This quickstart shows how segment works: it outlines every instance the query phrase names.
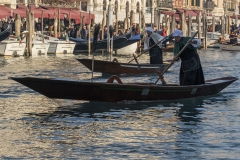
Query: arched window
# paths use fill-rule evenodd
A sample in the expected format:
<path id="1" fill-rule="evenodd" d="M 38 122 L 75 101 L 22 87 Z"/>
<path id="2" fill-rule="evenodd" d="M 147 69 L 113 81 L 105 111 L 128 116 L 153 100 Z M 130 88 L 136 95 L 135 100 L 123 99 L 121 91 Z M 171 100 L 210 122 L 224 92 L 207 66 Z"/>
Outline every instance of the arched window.
<path id="1" fill-rule="evenodd" d="M 146 7 L 152 7 L 152 0 L 147 0 L 146 3 Z"/>
<path id="2" fill-rule="evenodd" d="M 136 13 L 139 13 L 140 11 L 140 6 L 139 2 L 137 2 L 136 9 Z"/>
<path id="3" fill-rule="evenodd" d="M 118 0 L 115 0 L 115 13 L 119 12 L 118 11 Z"/>
<path id="4" fill-rule="evenodd" d="M 106 0 L 103 0 L 103 10 L 107 11 L 105 10 L 107 10 L 107 4 Z"/>
<path id="5" fill-rule="evenodd" d="M 147 0 L 146 3 L 146 13 L 151 13 L 152 4 L 152 0 Z"/>
<path id="6" fill-rule="evenodd" d="M 129 1 L 127 1 L 126 4 L 126 12 L 129 13 Z"/>

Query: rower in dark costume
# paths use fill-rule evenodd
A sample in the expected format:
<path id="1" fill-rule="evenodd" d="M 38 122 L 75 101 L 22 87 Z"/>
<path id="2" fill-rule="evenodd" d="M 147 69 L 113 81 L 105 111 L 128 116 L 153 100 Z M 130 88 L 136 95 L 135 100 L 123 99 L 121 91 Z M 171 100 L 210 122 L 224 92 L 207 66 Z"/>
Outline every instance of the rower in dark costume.
<path id="1" fill-rule="evenodd" d="M 237 36 L 235 32 L 232 32 L 229 36 L 230 41 L 229 44 L 237 44 L 238 43 L 237 38 Z"/>
<path id="2" fill-rule="evenodd" d="M 150 64 L 161 64 L 163 63 L 162 50 L 162 43 L 160 43 L 156 45 L 155 44 L 162 40 L 164 37 L 156 33 L 155 34 L 153 28 L 149 27 L 148 26 L 146 30 L 148 35 L 145 39 L 144 42 L 144 51 L 145 51 L 149 49 L 149 54 L 150 58 Z M 152 47 L 153 45 L 154 47 L 150 49 L 148 48 Z"/>
<path id="3" fill-rule="evenodd" d="M 176 30 L 173 32 L 173 36 L 175 40 L 174 49 L 174 55 L 175 57 L 187 43 L 190 43 L 184 50 L 181 54 L 180 57 L 181 61 L 180 74 L 179 78 L 180 84 L 181 86 L 188 85 L 198 85 L 205 84 L 204 76 L 203 71 L 201 65 L 200 59 L 197 52 L 197 47 L 200 46 L 200 40 L 196 39 L 191 40 L 193 41 L 189 41 L 190 39 L 190 37 L 183 37 L 183 32 L 180 30 Z M 176 58 L 174 58 L 174 60 L 179 60 Z"/>

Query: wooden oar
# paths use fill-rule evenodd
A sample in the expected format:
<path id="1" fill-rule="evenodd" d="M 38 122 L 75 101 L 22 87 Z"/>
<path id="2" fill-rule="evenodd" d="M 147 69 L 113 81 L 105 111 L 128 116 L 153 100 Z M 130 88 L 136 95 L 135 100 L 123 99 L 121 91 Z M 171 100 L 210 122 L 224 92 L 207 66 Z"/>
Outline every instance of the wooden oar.
<path id="1" fill-rule="evenodd" d="M 147 52 L 152 48 L 156 46 L 158 43 L 155 44 L 140 54 L 139 55 L 134 57 L 133 59 L 128 62 L 129 63 L 135 60 L 136 62 L 136 59 L 142 55 L 143 54 Z M 140 47 L 141 47 L 141 46 L 140 45 Z"/>
<path id="2" fill-rule="evenodd" d="M 94 53 L 96 49 L 98 37 L 100 29 L 100 24 L 96 24 L 94 28 L 93 38 L 92 47 L 91 45 L 92 53 L 92 81 L 93 79 L 94 65 Z"/>
<path id="3" fill-rule="evenodd" d="M 156 80 L 154 84 L 156 84 L 160 79 L 163 85 L 166 85 L 167 84 L 165 80 L 164 79 L 163 74 L 171 67 L 175 60 L 174 59 L 179 58 L 181 54 L 185 49 L 188 45 L 190 43 L 187 43 L 175 57 L 163 72 L 161 73 L 157 73 L 159 74 L 159 78 Z M 198 30 L 191 38 L 189 41 L 193 41 L 191 40 L 198 34 Z"/>
<path id="4" fill-rule="evenodd" d="M 159 44 L 164 40 L 165 40 L 171 36 L 173 34 L 169 34 L 171 35 L 167 36 L 160 41 L 156 43 L 152 46 L 137 56 L 136 56 L 131 60 L 127 63 L 129 63 L 135 60 L 136 62 L 136 59 L 142 55 L 143 54 L 147 52 L 154 47 Z M 142 47 L 141 45 L 139 48 Z"/>
<path id="5" fill-rule="evenodd" d="M 218 43 L 219 43 L 218 39 L 217 41 L 211 43 L 208 45 L 212 45 Z"/>

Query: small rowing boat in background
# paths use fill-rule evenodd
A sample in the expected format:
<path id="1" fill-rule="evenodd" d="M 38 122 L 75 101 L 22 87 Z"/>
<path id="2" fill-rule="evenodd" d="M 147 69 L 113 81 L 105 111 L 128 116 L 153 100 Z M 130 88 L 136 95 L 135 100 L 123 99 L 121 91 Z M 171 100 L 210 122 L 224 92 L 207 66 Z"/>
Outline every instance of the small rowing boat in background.
<path id="1" fill-rule="evenodd" d="M 234 44 L 222 43 L 220 44 L 219 45 L 221 50 L 230 51 L 240 51 L 240 44 Z"/>
<path id="2" fill-rule="evenodd" d="M 123 63 L 106 61 L 98 60 L 94 60 L 94 72 L 99 72 L 107 74 L 118 74 L 116 75 L 123 74 L 151 74 L 156 73 L 157 75 L 157 69 L 161 71 L 161 72 L 169 65 L 167 64 L 139 64 Z M 90 70 L 92 70 L 92 59 L 76 59 Z"/>

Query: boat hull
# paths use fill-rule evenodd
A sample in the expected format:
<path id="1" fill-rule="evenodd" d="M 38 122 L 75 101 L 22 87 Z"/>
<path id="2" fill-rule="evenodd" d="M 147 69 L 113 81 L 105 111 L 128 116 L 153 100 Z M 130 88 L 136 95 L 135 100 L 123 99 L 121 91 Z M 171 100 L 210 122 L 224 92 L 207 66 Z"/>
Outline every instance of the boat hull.
<path id="1" fill-rule="evenodd" d="M 23 56 L 24 54 L 25 49 L 26 45 L 26 43 L 22 42 L 24 43 L 22 43 L 15 41 L 7 40 L 3 40 L 5 41 L 0 42 L 0 55 L 5 56 Z"/>
<path id="2" fill-rule="evenodd" d="M 167 64 L 153 64 L 155 65 L 147 64 L 137 64 L 123 63 L 104 61 L 98 60 L 94 60 L 94 67 L 93 71 L 95 72 L 99 72 L 107 74 L 118 74 L 116 75 L 125 74 L 143 74 L 156 73 L 157 75 L 157 68 L 161 72 L 169 65 Z M 92 60 L 90 59 L 76 59 L 90 70 L 92 71 Z"/>
<path id="3" fill-rule="evenodd" d="M 36 41 L 34 42 L 33 43 L 32 52 L 32 56 L 42 56 L 42 55 L 46 56 L 47 54 L 48 49 L 50 45 L 49 43 L 44 43 L 40 41 Z"/>
<path id="4" fill-rule="evenodd" d="M 137 39 L 133 39 L 135 40 L 128 40 L 122 43 L 116 44 L 116 45 L 113 50 L 119 50 L 124 48 L 128 48 L 127 47 L 132 45 L 140 41 Z M 136 46 L 134 49 L 136 50 Z"/>
<path id="5" fill-rule="evenodd" d="M 48 52 L 46 53 L 51 54 L 73 54 L 74 48 L 76 44 L 75 42 L 58 41 L 57 41 L 45 41 L 51 44 L 50 45 L 48 49 Z"/>
<path id="6" fill-rule="evenodd" d="M 17 78 L 12 77 L 10 78 L 44 95 L 49 98 L 64 99 L 80 100 L 95 101 L 116 102 L 123 101 L 144 101 L 167 100 L 182 99 L 187 98 L 191 98 L 201 96 L 206 96 L 216 94 L 218 93 L 232 83 L 238 79 L 234 77 L 226 77 L 207 81 L 204 85 L 181 86 L 173 85 L 166 85 L 156 84 L 158 85 L 143 83 L 131 83 L 125 84 L 97 82 L 85 82 L 69 80 L 55 79 L 34 78 L 28 77 Z"/>
<path id="7" fill-rule="evenodd" d="M 74 53 L 85 52 L 89 51 L 88 50 L 88 43 L 86 42 L 79 42 L 81 43 L 76 43 L 76 45 L 74 49 Z M 100 42 L 99 40 L 96 46 L 96 51 L 107 50 L 107 40 L 101 40 Z M 123 42 L 127 41 L 127 38 L 123 38 L 125 37 L 121 38 L 115 39 L 113 41 L 113 47 L 114 51 L 116 46 L 117 47 L 120 44 L 125 43 Z"/>
<path id="8" fill-rule="evenodd" d="M 224 44 L 218 44 L 220 45 L 220 49 L 222 50 L 231 51 L 240 51 L 240 45 Z"/>

